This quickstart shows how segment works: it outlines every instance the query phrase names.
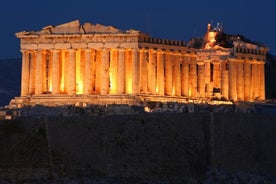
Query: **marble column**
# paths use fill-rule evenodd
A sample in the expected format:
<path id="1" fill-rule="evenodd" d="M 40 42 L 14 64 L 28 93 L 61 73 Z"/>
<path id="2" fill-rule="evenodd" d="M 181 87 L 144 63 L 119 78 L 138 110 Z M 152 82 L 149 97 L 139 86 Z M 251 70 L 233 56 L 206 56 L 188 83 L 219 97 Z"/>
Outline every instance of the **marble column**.
<path id="1" fill-rule="evenodd" d="M 257 80 L 259 80 L 258 73 L 258 65 L 256 61 L 255 60 L 252 64 L 252 76 L 251 80 L 252 88 L 252 99 L 254 100 L 259 97 L 259 93 L 258 86 L 259 81 Z"/>
<path id="2" fill-rule="evenodd" d="M 95 94 L 96 90 L 96 78 L 97 70 L 96 72 L 97 66 L 97 51 L 95 49 L 91 49 L 91 53 L 90 58 L 91 56 L 91 61 L 92 67 L 91 65 L 92 70 L 91 75 L 92 89 L 91 87 L 92 94 Z"/>
<path id="3" fill-rule="evenodd" d="M 139 78 L 139 53 L 138 49 L 132 49 L 132 94 L 136 95 L 139 94 L 140 85 Z"/>
<path id="4" fill-rule="evenodd" d="M 149 49 L 149 55 L 148 72 L 148 91 L 152 94 L 156 94 L 156 66 L 157 62 L 156 51 L 151 49 L 150 51 Z"/>
<path id="5" fill-rule="evenodd" d="M 221 89 L 221 68 L 220 63 L 216 61 L 216 62 L 213 63 L 213 78 L 214 86 L 212 87 L 219 89 Z"/>
<path id="6" fill-rule="evenodd" d="M 244 66 L 243 61 L 238 61 L 237 64 L 237 99 L 241 101 L 245 100 L 244 99 L 244 68 L 243 70 Z"/>
<path id="7" fill-rule="evenodd" d="M 205 97 L 205 74 L 204 67 L 204 63 L 203 61 L 201 62 L 197 62 L 198 68 L 198 87 L 199 97 Z"/>
<path id="8" fill-rule="evenodd" d="M 125 85 L 126 87 L 125 83 L 126 79 L 125 78 L 125 50 L 123 49 L 119 49 L 118 58 L 118 94 L 124 94 L 125 92 Z"/>
<path id="9" fill-rule="evenodd" d="M 116 49 L 112 49 L 110 52 L 110 94 L 117 94 L 118 92 L 118 50 Z"/>
<path id="10" fill-rule="evenodd" d="M 95 90 L 96 94 L 100 94 L 101 92 L 102 80 L 101 82 L 102 78 L 101 75 L 103 75 L 102 72 L 102 49 L 99 49 L 95 50 L 95 61 L 96 59 L 95 66 Z"/>
<path id="11" fill-rule="evenodd" d="M 85 60 L 85 54 L 83 50 L 81 49 L 77 49 L 76 52 L 75 56 L 76 58 L 76 94 L 83 94 L 84 92 L 84 82 Z"/>
<path id="12" fill-rule="evenodd" d="M 85 49 L 84 52 L 84 60 L 85 64 L 84 73 L 84 94 L 87 95 L 92 94 L 93 88 L 92 89 L 93 85 L 92 83 L 93 73 L 92 75 L 93 67 L 92 69 L 93 65 L 93 61 L 91 57 L 91 49 Z"/>
<path id="13" fill-rule="evenodd" d="M 166 52 L 165 55 L 165 95 L 172 95 L 172 77 L 173 73 L 171 72 L 173 72 L 172 65 L 172 56 L 170 52 Z"/>
<path id="14" fill-rule="evenodd" d="M 190 71 L 189 75 L 190 85 L 189 87 L 191 91 L 190 96 L 193 97 L 197 97 L 197 85 L 198 87 L 197 80 L 197 70 L 196 57 L 191 57 L 190 60 L 190 68 L 189 72 Z"/>
<path id="15" fill-rule="evenodd" d="M 126 84 L 125 82 L 126 86 L 125 87 L 127 95 L 128 94 L 132 94 L 132 50 L 130 49 L 126 49 L 125 52 L 125 78 Z"/>
<path id="16" fill-rule="evenodd" d="M 175 54 L 173 54 L 174 59 L 173 64 L 173 95 L 176 96 L 181 96 L 181 80 L 180 63 L 180 56 L 181 55 L 173 53 Z"/>
<path id="17" fill-rule="evenodd" d="M 244 66 L 244 100 L 246 101 L 250 101 L 252 100 L 251 93 L 251 65 L 250 61 L 245 61 Z"/>
<path id="18" fill-rule="evenodd" d="M 157 87 L 156 92 L 158 95 L 162 95 L 163 97 L 164 93 L 164 52 L 162 51 L 158 51 L 157 54 Z"/>
<path id="19" fill-rule="evenodd" d="M 76 50 L 72 49 L 68 49 L 67 52 L 68 50 L 68 58 L 67 63 L 68 71 L 67 75 L 68 79 L 67 83 L 68 81 L 67 87 L 68 85 L 68 91 L 67 91 L 69 95 L 75 95 L 76 93 Z"/>
<path id="20" fill-rule="evenodd" d="M 29 94 L 29 85 L 30 69 L 29 52 L 25 50 L 21 50 L 22 54 L 22 66 L 21 83 L 21 96 L 25 96 Z"/>
<path id="21" fill-rule="evenodd" d="M 49 93 L 51 90 L 51 72 L 52 74 L 51 70 L 52 70 L 51 64 L 52 66 L 51 59 L 51 55 L 49 50 L 44 50 L 42 57 L 42 65 L 43 81 L 43 93 Z"/>
<path id="22" fill-rule="evenodd" d="M 209 60 L 205 60 L 204 63 L 204 70 L 205 84 L 204 84 L 206 89 L 205 96 L 206 97 L 210 98 L 211 97 L 212 97 L 213 88 L 211 91 L 207 89 L 209 88 L 207 87 L 210 87 L 211 80 L 210 82 L 211 77 L 210 79 L 211 71 L 210 63 L 211 61 Z"/>
<path id="23" fill-rule="evenodd" d="M 52 94 L 56 94 L 60 93 L 60 87 L 61 71 L 61 65 L 60 61 L 61 63 L 60 56 L 60 51 L 58 50 L 51 50 L 52 58 L 52 75 L 51 73 L 52 77 Z"/>
<path id="24" fill-rule="evenodd" d="M 221 91 L 222 97 L 223 97 L 228 100 L 229 98 L 229 77 L 228 70 L 222 70 L 222 74 L 221 87 Z"/>
<path id="25" fill-rule="evenodd" d="M 29 94 L 31 95 L 35 94 L 35 81 L 36 65 L 36 56 L 35 51 L 31 51 L 33 52 L 29 52 L 29 59 L 30 71 L 29 86 Z"/>
<path id="26" fill-rule="evenodd" d="M 147 93 L 148 83 L 148 76 L 147 67 L 148 57 L 146 57 L 146 52 L 143 48 L 141 51 L 140 49 L 140 58 L 139 56 L 140 62 L 140 93 Z"/>
<path id="27" fill-rule="evenodd" d="M 230 89 L 229 94 L 229 98 L 233 100 L 233 101 L 237 101 L 237 85 L 236 87 L 237 81 L 237 65 L 235 61 L 236 60 L 230 60 L 229 63 L 229 80 L 230 78 L 229 87 Z"/>
<path id="28" fill-rule="evenodd" d="M 43 66 L 44 60 L 43 60 L 45 53 L 46 52 L 42 50 L 38 50 L 36 53 L 36 72 L 35 77 L 36 75 L 35 80 L 35 95 L 39 95 L 43 93 L 44 76 L 43 74 L 44 74 Z"/>
<path id="29" fill-rule="evenodd" d="M 259 90 L 260 88 L 259 92 L 259 96 L 260 100 L 265 100 L 265 62 L 263 61 L 259 63 L 260 77 L 260 85 Z"/>
<path id="30" fill-rule="evenodd" d="M 101 89 L 101 94 L 108 94 L 109 92 L 109 50 L 104 48 L 102 51 L 102 63 L 101 74 L 102 72 L 101 79 L 101 84 L 102 82 Z"/>
<path id="31" fill-rule="evenodd" d="M 182 65 L 182 95 L 188 97 L 189 95 L 189 65 L 190 59 L 189 61 L 190 57 L 188 56 L 183 56 Z"/>

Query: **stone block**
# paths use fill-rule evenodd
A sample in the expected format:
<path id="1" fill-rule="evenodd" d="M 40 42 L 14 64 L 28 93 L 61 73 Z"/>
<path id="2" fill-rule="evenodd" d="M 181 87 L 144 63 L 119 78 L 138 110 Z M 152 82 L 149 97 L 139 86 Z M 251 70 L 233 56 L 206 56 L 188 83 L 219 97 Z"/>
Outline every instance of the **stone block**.
<path id="1" fill-rule="evenodd" d="M 40 49 L 54 49 L 54 44 L 50 43 L 51 44 L 38 44 L 37 48 Z"/>
<path id="2" fill-rule="evenodd" d="M 120 43 L 116 42 L 108 42 L 104 44 L 104 47 L 109 48 L 118 48 L 120 45 Z"/>
<path id="3" fill-rule="evenodd" d="M 133 43 L 135 42 L 131 43 L 122 43 L 121 42 L 120 47 L 125 48 L 138 48 L 138 43 Z"/>
<path id="4" fill-rule="evenodd" d="M 99 48 L 104 47 L 104 43 L 88 43 L 88 48 Z"/>
<path id="5" fill-rule="evenodd" d="M 38 44 L 21 44 L 21 49 L 24 50 L 34 50 L 38 49 Z"/>
<path id="6" fill-rule="evenodd" d="M 87 48 L 87 45 L 89 44 L 85 43 L 72 43 L 72 48 L 78 49 L 82 48 L 83 49 Z"/>
<path id="7" fill-rule="evenodd" d="M 71 48 L 71 44 L 69 43 L 55 43 L 54 45 L 55 49 L 70 49 Z"/>

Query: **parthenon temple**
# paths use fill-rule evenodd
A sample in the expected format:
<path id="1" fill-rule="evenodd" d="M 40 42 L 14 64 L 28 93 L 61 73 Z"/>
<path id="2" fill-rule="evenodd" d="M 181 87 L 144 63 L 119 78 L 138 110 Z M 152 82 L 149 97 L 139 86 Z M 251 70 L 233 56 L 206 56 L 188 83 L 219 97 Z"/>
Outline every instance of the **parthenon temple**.
<path id="1" fill-rule="evenodd" d="M 183 41 L 154 38 L 137 30 L 122 31 L 112 26 L 106 26 L 98 24 L 85 23 L 82 25 L 76 20 L 71 22 L 56 26 L 48 26 L 39 31 L 24 31 L 15 34 L 20 40 L 20 46 L 22 54 L 21 95 L 12 101 L 17 104 L 29 104 L 56 105 L 81 103 L 108 104 L 134 104 L 144 100 L 161 101 L 183 101 L 189 99 L 219 99 L 227 101 L 252 101 L 265 99 L 265 73 L 264 66 L 267 49 L 264 45 L 250 41 L 241 36 L 225 34 L 219 27 L 214 28 L 208 23 L 206 35 L 200 39 L 193 39 L 187 43 Z"/>

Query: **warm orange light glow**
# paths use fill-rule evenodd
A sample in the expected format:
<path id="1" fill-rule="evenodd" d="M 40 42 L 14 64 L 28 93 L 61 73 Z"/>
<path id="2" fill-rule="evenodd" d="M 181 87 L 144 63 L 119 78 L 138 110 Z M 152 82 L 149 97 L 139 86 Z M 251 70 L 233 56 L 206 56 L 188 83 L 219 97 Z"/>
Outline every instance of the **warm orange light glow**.
<path id="1" fill-rule="evenodd" d="M 158 84 L 156 87 L 156 92 L 158 95 Z"/>
<path id="2" fill-rule="evenodd" d="M 131 80 L 127 80 L 126 91 L 127 93 L 131 94 L 132 92 L 132 81 Z"/>
<path id="3" fill-rule="evenodd" d="M 175 87 L 173 85 L 172 90 L 172 94 L 174 97 L 175 93 Z"/>
<path id="4" fill-rule="evenodd" d="M 116 50 L 112 50 L 111 52 L 110 59 L 110 68 L 109 72 L 110 82 L 110 93 L 112 94 L 116 94 L 118 91 L 118 52 Z"/>
<path id="5" fill-rule="evenodd" d="M 217 32 L 208 32 L 207 35 L 208 33 L 207 38 L 206 42 L 207 40 L 207 42 L 205 46 L 206 49 L 209 49 L 214 47 L 216 40 L 215 38 L 217 34 Z"/>
<path id="6" fill-rule="evenodd" d="M 50 78 L 49 81 L 49 91 L 52 92 L 52 78 Z"/>
<path id="7" fill-rule="evenodd" d="M 63 92 L 64 92 L 64 81 L 61 81 L 60 87 L 60 91 Z"/>
<path id="8" fill-rule="evenodd" d="M 82 70 L 83 68 L 81 60 L 81 52 L 79 49 L 76 53 L 76 94 L 83 94 L 84 90 L 83 85 L 83 74 Z"/>
<path id="9" fill-rule="evenodd" d="M 190 87 L 188 91 L 188 96 L 190 97 L 192 92 Z"/>
<path id="10" fill-rule="evenodd" d="M 127 51 L 126 54 L 126 93 L 131 94 L 132 94 L 132 64 L 131 51 Z"/>
<path id="11" fill-rule="evenodd" d="M 83 82 L 81 81 L 77 81 L 76 85 L 77 91 L 76 89 L 76 94 L 83 94 L 84 89 L 83 86 Z"/>
<path id="12" fill-rule="evenodd" d="M 110 93 L 112 94 L 116 94 L 118 89 L 117 90 L 118 86 L 116 85 L 116 81 L 115 81 L 113 76 L 111 72 L 110 73 Z"/>
<path id="13" fill-rule="evenodd" d="M 152 110 L 147 106 L 145 106 L 144 109 L 145 112 L 151 112 Z"/>
<path id="14" fill-rule="evenodd" d="M 61 53 L 61 77 L 60 81 L 61 79 L 60 86 L 60 91 L 63 92 L 65 91 L 65 83 L 64 85 L 65 81 L 64 82 L 65 78 L 65 51 L 62 50 Z"/>

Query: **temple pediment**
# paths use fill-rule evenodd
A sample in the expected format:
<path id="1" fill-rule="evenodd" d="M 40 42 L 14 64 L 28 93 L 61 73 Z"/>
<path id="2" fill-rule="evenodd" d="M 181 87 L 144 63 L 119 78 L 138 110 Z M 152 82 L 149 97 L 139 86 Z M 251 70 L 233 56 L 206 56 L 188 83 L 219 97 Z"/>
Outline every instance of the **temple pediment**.
<path id="1" fill-rule="evenodd" d="M 79 33 L 81 32 L 81 28 L 79 20 L 77 20 L 63 24 L 55 26 L 48 26 L 43 28 L 40 32 L 45 33 L 52 34 L 50 33 L 54 34 L 58 34 L 75 33 Z"/>
<path id="2" fill-rule="evenodd" d="M 16 33 L 17 38 L 18 37 L 26 35 L 34 35 L 63 34 L 116 34 L 120 33 L 135 34 L 140 34 L 140 31 L 134 30 L 132 29 L 125 31 L 120 30 L 113 26 L 107 26 L 99 24 L 85 23 L 81 25 L 79 20 L 75 20 L 70 22 L 55 26 L 51 25 L 46 26 L 41 29 L 43 30 L 37 31 L 24 31 Z"/>
<path id="3" fill-rule="evenodd" d="M 122 31 L 112 26 L 105 26 L 100 24 L 96 24 L 94 25 L 90 23 L 86 23 L 82 26 L 85 33 L 118 33 L 122 32 Z"/>

